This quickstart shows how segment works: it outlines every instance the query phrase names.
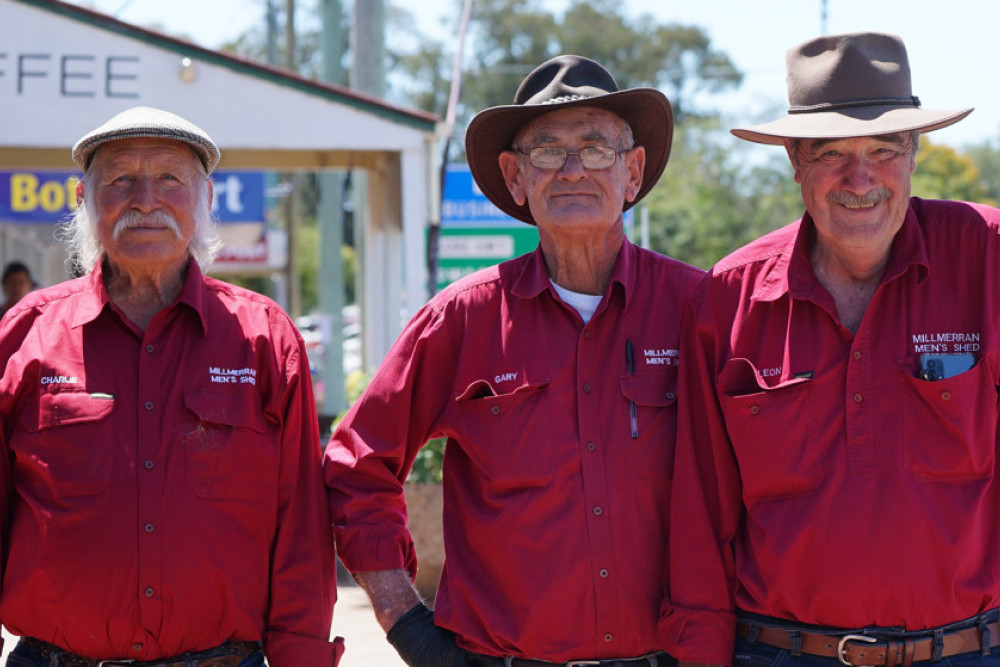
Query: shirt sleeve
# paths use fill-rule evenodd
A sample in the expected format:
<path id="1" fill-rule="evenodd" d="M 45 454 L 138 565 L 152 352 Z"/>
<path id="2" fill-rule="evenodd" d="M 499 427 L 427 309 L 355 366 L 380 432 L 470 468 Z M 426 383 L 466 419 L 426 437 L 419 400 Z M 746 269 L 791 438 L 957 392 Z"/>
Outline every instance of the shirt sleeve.
<path id="1" fill-rule="evenodd" d="M 672 484 L 670 529 L 669 598 L 668 608 L 660 623 L 661 636 L 669 652 L 680 661 L 731 665 L 735 639 L 735 611 L 732 591 L 735 579 L 732 540 L 742 512 L 741 489 L 738 472 L 715 389 L 715 331 L 704 315 L 700 319 L 695 298 L 687 307 L 682 332 L 681 350 L 678 433 Z"/>
<path id="2" fill-rule="evenodd" d="M 416 558 L 412 539 L 407 529 L 403 484 L 421 447 L 434 435 L 435 422 L 447 403 L 455 366 L 455 350 L 450 335 L 443 325 L 443 314 L 432 305 L 423 307 L 400 335 L 362 396 L 354 403 L 336 429 L 326 449 L 324 471 L 339 557 L 350 572 L 406 569 L 413 578 L 416 571 Z"/>
<path id="3" fill-rule="evenodd" d="M 341 638 L 330 641 L 333 608 L 336 598 L 336 568 L 333 541 L 321 471 L 321 451 L 317 418 L 304 344 L 293 332 L 275 337 L 291 341 L 284 355 L 283 366 L 287 383 L 278 412 L 283 414 L 279 492 L 277 511 L 277 531 L 274 538 L 267 626 L 263 636 L 264 652 L 270 667 L 335 666 L 343 649 Z M 277 330 L 283 323 L 272 324 Z"/>

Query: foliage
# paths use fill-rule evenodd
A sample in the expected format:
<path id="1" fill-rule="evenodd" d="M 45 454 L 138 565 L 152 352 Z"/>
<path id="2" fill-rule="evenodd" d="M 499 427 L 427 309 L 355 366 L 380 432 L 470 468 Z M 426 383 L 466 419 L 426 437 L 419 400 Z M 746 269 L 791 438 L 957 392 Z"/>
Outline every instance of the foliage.
<path id="1" fill-rule="evenodd" d="M 705 269 L 730 252 L 767 232 L 789 223 L 802 215 L 802 203 L 784 152 L 770 147 L 762 152 L 760 148 L 721 134 L 718 120 L 690 121 L 676 130 L 671 157 L 664 175 L 644 201 L 650 212 L 650 236 L 652 249 Z"/>
<path id="2" fill-rule="evenodd" d="M 970 157 L 958 154 L 954 149 L 944 145 L 930 143 L 925 137 L 917 154 L 916 169 L 912 179 L 912 194 L 923 198 L 946 199 L 955 199 L 967 201 L 986 202 L 988 196 L 976 165 Z"/>

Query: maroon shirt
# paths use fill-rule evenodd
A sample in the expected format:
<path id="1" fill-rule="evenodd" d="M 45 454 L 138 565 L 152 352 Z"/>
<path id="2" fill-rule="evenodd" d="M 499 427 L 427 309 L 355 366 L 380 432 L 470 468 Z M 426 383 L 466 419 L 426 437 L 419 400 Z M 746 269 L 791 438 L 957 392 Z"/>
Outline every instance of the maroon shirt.
<path id="1" fill-rule="evenodd" d="M 1000 212 L 986 206 L 914 199 L 892 246 L 885 273 L 855 336 L 839 324 L 833 298 L 817 281 L 809 260 L 810 217 L 756 241 L 719 263 L 691 302 L 695 313 L 685 325 L 680 385 L 682 398 L 673 494 L 671 579 L 674 608 L 663 629 L 680 660 L 726 664 L 732 660 L 735 608 L 789 620 L 846 629 L 874 626 L 926 629 L 964 619 L 1000 605 L 1000 491 L 996 445 L 1000 375 Z M 969 354 L 972 368 L 935 382 L 919 378 L 920 355 L 928 353 Z"/>
<path id="2" fill-rule="evenodd" d="M 340 556 L 351 571 L 415 568 L 412 542 L 406 530 L 402 484 L 420 447 L 431 437 L 447 436 L 444 477 L 444 530 L 446 561 L 435 604 L 436 623 L 457 632 L 460 646 L 479 653 L 551 660 L 632 656 L 663 650 L 655 629 L 663 603 L 670 471 L 674 437 L 679 314 L 687 295 L 704 273 L 699 270 L 624 242 L 609 287 L 588 325 L 555 295 L 540 250 L 475 274 L 445 289 L 415 316 L 392 348 L 369 387 L 336 430 L 326 453 L 326 471 Z M 638 439 L 631 438 L 630 400 L 636 403 Z M 633 374 L 626 365 L 626 344 L 633 345 Z"/>
<path id="3" fill-rule="evenodd" d="M 0 480 L 10 499 L 1 514 L 6 562 L 0 599 L 0 619 L 11 632 L 43 639 L 81 656 L 147 661 L 210 648 L 230 639 L 261 641 L 271 667 L 334 664 L 335 645 L 328 642 L 335 591 L 332 541 L 321 476 L 318 428 L 303 342 L 287 316 L 266 297 L 205 277 L 192 261 L 178 301 L 158 313 L 143 333 L 109 302 L 99 266 L 92 275 L 29 294 L 8 313 L 0 326 L 0 420 L 0 461 L 13 463 L 0 469 Z"/>

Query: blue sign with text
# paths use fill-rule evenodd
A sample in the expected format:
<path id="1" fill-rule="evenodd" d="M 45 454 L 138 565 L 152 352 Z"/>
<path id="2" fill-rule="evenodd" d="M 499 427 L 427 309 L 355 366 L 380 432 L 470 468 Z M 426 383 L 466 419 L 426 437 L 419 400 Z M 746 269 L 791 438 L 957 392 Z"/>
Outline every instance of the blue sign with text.
<path id="1" fill-rule="evenodd" d="M 0 222 L 17 223 L 55 223 L 66 219 L 76 209 L 76 185 L 80 175 L 77 171 L 54 171 L 22 170 L 18 171 L 0 171 Z M 220 223 L 251 222 L 265 222 L 264 172 L 250 171 L 217 171 L 212 175 L 214 186 L 213 214 Z"/>

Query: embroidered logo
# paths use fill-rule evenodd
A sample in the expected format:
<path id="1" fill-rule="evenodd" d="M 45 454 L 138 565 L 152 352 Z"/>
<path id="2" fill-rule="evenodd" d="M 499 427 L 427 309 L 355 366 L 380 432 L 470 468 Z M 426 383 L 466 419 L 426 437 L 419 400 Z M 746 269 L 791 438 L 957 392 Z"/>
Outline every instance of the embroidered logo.
<path id="1" fill-rule="evenodd" d="M 670 366 L 676 366 L 678 363 L 678 349 L 656 348 L 643 348 L 643 357 L 647 366 L 657 365 Z"/>
<path id="2" fill-rule="evenodd" d="M 54 375 L 52 376 L 44 376 L 40 378 L 40 384 L 44 385 L 65 384 L 78 384 L 78 378 L 74 376 Z"/>
<path id="3" fill-rule="evenodd" d="M 980 332 L 947 332 L 945 333 L 921 333 L 912 335 L 912 342 L 915 354 L 926 353 L 963 353 L 980 351 Z"/>
<path id="4" fill-rule="evenodd" d="M 221 367 L 210 366 L 208 370 L 211 383 L 235 383 L 256 385 L 257 370 L 252 368 L 247 367 L 238 369 Z"/>
<path id="5" fill-rule="evenodd" d="M 498 384 L 502 382 L 512 381 L 517 379 L 518 373 L 516 372 L 510 372 L 501 374 L 494 377 L 494 382 Z"/>

